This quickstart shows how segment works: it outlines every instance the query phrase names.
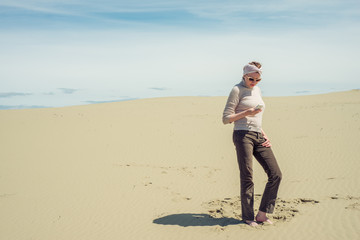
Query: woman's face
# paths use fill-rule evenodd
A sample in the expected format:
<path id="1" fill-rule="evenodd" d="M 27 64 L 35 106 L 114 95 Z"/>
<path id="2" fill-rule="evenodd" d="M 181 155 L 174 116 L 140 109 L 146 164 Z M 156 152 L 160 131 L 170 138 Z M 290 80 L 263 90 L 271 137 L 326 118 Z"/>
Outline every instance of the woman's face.
<path id="1" fill-rule="evenodd" d="M 259 73 L 255 72 L 254 73 L 250 73 L 245 75 L 244 77 L 246 86 L 249 88 L 252 88 L 257 85 L 258 81 L 259 83 L 261 79 L 261 75 Z"/>

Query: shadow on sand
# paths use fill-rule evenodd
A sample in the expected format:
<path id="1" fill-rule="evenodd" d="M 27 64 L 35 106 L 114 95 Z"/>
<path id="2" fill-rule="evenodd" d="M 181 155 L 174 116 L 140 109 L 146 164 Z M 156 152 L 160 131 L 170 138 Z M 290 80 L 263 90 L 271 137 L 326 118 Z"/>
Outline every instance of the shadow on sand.
<path id="1" fill-rule="evenodd" d="M 194 226 L 214 226 L 218 225 L 224 227 L 224 226 L 240 224 L 244 224 L 244 222 L 237 219 L 231 218 L 212 218 L 210 215 L 206 214 L 197 214 L 187 213 L 185 214 L 174 214 L 166 216 L 153 220 L 153 223 L 157 224 L 168 225 L 178 225 L 183 227 Z"/>

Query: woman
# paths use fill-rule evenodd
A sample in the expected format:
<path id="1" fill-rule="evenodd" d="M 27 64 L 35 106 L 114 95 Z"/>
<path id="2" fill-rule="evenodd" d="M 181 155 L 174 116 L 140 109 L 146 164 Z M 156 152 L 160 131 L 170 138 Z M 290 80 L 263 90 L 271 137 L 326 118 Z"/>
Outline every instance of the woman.
<path id="1" fill-rule="evenodd" d="M 236 148 L 237 158 L 240 171 L 241 193 L 242 219 L 251 226 L 255 226 L 262 222 L 272 223 L 266 216 L 267 213 L 273 213 L 278 190 L 282 175 L 272 150 L 270 141 L 262 128 L 262 117 L 265 105 L 262 99 L 260 89 L 256 86 L 261 80 L 261 64 L 257 62 L 251 62 L 243 67 L 243 77 L 241 82 L 233 87 L 228 98 L 223 114 L 223 123 L 226 124 L 234 122 L 233 142 Z M 253 169 L 252 166 L 252 159 L 253 155 L 261 165 L 268 176 L 268 181 L 265 188 L 257 215 L 254 218 L 254 184 L 252 180 Z"/>

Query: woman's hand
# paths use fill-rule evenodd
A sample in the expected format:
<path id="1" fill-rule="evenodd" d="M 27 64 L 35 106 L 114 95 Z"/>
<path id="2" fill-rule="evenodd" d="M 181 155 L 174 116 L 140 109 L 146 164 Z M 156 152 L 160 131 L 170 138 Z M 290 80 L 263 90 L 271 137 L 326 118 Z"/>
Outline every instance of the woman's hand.
<path id="1" fill-rule="evenodd" d="M 269 147 L 273 146 L 272 145 L 269 139 L 263 130 L 262 129 L 263 136 L 265 140 L 264 144 L 263 142 L 262 145 L 262 146 Z"/>
<path id="2" fill-rule="evenodd" d="M 263 110 L 261 109 L 250 108 L 246 110 L 248 116 L 253 116 L 261 112 Z"/>

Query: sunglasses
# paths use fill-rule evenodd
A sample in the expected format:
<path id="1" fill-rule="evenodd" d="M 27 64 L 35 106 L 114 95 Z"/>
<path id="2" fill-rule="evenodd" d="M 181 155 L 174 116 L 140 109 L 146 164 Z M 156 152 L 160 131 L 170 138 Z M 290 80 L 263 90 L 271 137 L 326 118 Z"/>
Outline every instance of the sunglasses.
<path id="1" fill-rule="evenodd" d="M 248 76 L 248 80 L 254 82 L 260 82 L 261 80 L 261 78 L 257 79 L 256 79 L 249 77 Z"/>

